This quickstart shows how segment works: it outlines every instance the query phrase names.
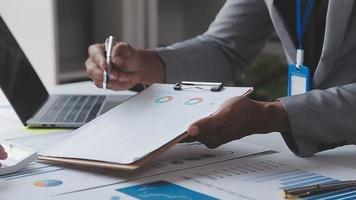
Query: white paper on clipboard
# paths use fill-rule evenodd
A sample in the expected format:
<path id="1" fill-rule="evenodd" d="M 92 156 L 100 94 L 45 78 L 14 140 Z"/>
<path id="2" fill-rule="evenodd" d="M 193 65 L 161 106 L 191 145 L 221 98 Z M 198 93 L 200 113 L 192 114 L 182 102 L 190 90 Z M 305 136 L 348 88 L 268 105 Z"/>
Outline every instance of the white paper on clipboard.
<path id="1" fill-rule="evenodd" d="M 247 87 L 225 87 L 223 91 L 217 92 L 212 92 L 208 90 L 201 90 L 197 89 L 178 91 L 173 90 L 173 85 L 169 84 L 154 84 L 144 91 L 73 132 L 73 133 L 66 137 L 61 142 L 42 152 L 40 155 L 57 158 L 65 158 L 107 162 L 108 163 L 131 164 L 143 158 L 176 138 L 183 134 L 191 123 L 214 112 L 224 101 L 232 97 L 246 95 L 254 89 Z"/>

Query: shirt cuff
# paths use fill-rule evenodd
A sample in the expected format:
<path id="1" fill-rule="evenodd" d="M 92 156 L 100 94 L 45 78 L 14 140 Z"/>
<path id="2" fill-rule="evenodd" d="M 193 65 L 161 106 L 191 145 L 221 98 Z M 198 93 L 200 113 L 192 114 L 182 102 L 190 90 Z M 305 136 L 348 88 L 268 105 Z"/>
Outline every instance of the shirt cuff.
<path id="1" fill-rule="evenodd" d="M 162 62 L 165 67 L 165 79 L 167 83 L 174 83 L 185 80 L 185 78 L 184 74 L 186 74 L 185 69 L 181 66 L 182 62 L 181 63 L 182 58 L 180 58 L 180 54 L 177 52 L 178 50 L 170 48 L 171 47 L 163 47 L 155 49 L 155 51 L 160 58 Z"/>
<path id="2" fill-rule="evenodd" d="M 304 104 L 303 102 L 306 94 L 301 94 L 303 95 L 298 95 L 285 97 L 278 99 L 282 104 L 287 112 L 291 132 L 282 133 L 282 137 L 291 151 L 298 156 L 303 157 L 309 157 L 320 151 L 319 147 L 320 141 L 307 127 L 312 126 L 312 123 L 308 117 L 305 117 L 305 113 L 303 111 Z"/>

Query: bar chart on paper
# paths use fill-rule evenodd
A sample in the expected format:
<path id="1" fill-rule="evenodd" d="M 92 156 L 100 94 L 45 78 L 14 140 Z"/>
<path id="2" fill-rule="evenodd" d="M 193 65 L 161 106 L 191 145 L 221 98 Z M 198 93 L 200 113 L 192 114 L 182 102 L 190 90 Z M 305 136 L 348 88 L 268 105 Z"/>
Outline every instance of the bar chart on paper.
<path id="1" fill-rule="evenodd" d="M 195 188 L 199 188 L 199 191 L 213 191 L 217 198 L 230 199 L 247 199 L 251 200 L 264 199 L 283 199 L 281 189 L 287 188 L 291 188 L 316 184 L 335 182 L 355 178 L 356 174 L 354 169 L 341 167 L 330 164 L 325 165 L 319 163 L 311 162 L 295 157 L 284 157 L 279 154 L 273 154 L 258 158 L 254 158 L 242 162 L 237 160 L 233 161 L 225 162 L 221 164 L 207 168 L 196 169 L 186 174 L 181 175 L 182 179 L 167 180 L 174 182 L 178 182 L 183 185 L 189 185 Z M 309 200 L 321 199 L 325 200 L 346 199 L 356 199 L 356 189 L 351 189 L 334 192 L 324 194 L 306 197 L 302 199 Z M 258 187 L 258 192 L 255 191 Z"/>
<path id="2" fill-rule="evenodd" d="M 80 199 L 103 196 L 118 197 L 122 199 L 130 198 L 139 199 L 224 199 L 255 200 L 278 199 L 283 199 L 281 188 L 300 186 L 318 183 L 323 183 L 356 178 L 356 170 L 324 162 L 299 158 L 286 153 L 273 153 L 267 155 L 235 159 L 231 159 L 199 167 L 139 179 L 132 182 L 127 182 L 94 189 L 90 191 L 74 193 L 55 199 L 57 200 Z M 356 191 L 352 190 L 344 190 L 306 198 L 304 200 L 315 200 L 356 199 Z"/>
<path id="3" fill-rule="evenodd" d="M 272 174 L 265 176 L 258 177 L 255 181 L 261 183 L 265 182 L 266 183 L 273 181 L 278 180 L 280 185 L 281 185 L 281 189 L 293 188 L 311 185 L 316 184 L 321 184 L 334 182 L 338 182 L 339 180 L 325 176 L 315 173 L 302 170 L 290 170 L 292 171 L 287 171 L 279 173 Z M 302 199 L 309 200 L 318 200 L 322 199 L 326 200 L 343 199 L 356 199 L 356 189 L 345 189 L 347 190 L 342 190 L 334 192 L 331 192 L 323 194 L 311 196 Z"/>
<path id="4" fill-rule="evenodd" d="M 157 199 L 166 200 L 177 199 L 192 200 L 196 199 L 203 200 L 218 200 L 215 198 L 190 189 L 181 186 L 165 181 L 159 181 L 143 184 L 128 187 L 119 189 L 116 191 L 126 194 L 135 198 L 144 200 L 148 199 L 149 200 Z"/>

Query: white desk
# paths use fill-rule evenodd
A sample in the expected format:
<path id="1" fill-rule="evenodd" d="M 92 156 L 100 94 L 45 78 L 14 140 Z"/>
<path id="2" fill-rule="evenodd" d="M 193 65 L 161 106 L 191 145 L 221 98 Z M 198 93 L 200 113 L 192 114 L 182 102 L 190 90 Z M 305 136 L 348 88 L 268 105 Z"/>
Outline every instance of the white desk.
<path id="1" fill-rule="evenodd" d="M 30 175 L 36 176 L 37 180 L 46 179 L 64 179 L 67 189 L 62 192 L 70 191 L 68 188 L 78 189 L 78 184 L 82 184 L 79 188 L 93 188 L 107 186 L 114 185 L 126 178 L 130 178 L 138 174 L 115 172 L 107 170 L 89 169 L 85 169 L 77 167 L 68 168 L 64 168 L 60 166 L 47 166 L 35 164 L 28 169 L 31 173 L 25 173 L 26 176 L 18 176 L 13 178 L 21 178 L 21 181 L 10 181 L 10 183 L 0 183 L 0 200 L 3 200 L 1 195 L 9 195 L 15 200 L 20 194 L 15 191 L 25 191 L 22 195 L 29 191 L 33 185 L 33 179 L 30 178 Z M 64 136 L 68 132 L 59 132 L 50 134 L 36 133 L 32 133 L 25 131 L 9 106 L 6 107 L 6 101 L 0 98 L 1 107 L 0 108 L 0 117 L 4 117 L 0 122 L 2 126 L 8 126 L 8 128 L 0 130 L 0 139 L 18 138 L 16 142 L 28 145 L 32 144 L 38 148 L 44 147 Z M 318 154 L 312 159 L 316 161 L 325 161 L 347 167 L 356 169 L 356 146 L 348 146 Z M 242 141 L 257 145 L 256 149 L 263 147 L 281 152 L 285 152 L 293 157 L 292 153 L 288 149 L 279 133 L 269 133 L 271 134 L 249 136 L 241 140 Z M 50 90 L 51 93 L 84 94 L 117 94 L 117 92 L 99 90 L 90 82 L 83 82 L 58 86 Z M 160 173 L 175 181 L 174 175 L 164 174 L 164 163 L 156 163 L 156 169 L 150 169 L 149 173 L 144 174 L 147 177 Z M 96 196 L 92 194 L 97 190 L 86 190 L 78 194 L 74 199 L 80 199 L 79 196 L 89 199 L 96 199 L 104 196 Z M 44 194 L 62 193 L 59 188 L 54 187 L 52 188 L 43 188 Z M 234 143 L 232 143 L 223 148 L 240 148 L 238 154 L 247 150 L 242 147 L 232 147 Z M 134 93 L 126 91 L 122 93 L 134 94 Z M 67 199 L 65 195 L 58 198 Z M 37 198 L 42 198 L 45 196 L 33 196 Z M 173 170 L 179 171 L 178 167 Z M 207 148 L 203 151 L 209 151 Z M 37 146 L 41 143 L 41 147 Z"/>

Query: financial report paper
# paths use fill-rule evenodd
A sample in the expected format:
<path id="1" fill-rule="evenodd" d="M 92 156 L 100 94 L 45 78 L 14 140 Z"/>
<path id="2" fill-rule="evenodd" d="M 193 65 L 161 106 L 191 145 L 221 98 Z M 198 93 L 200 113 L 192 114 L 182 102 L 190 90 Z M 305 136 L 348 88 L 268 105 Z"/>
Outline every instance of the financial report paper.
<path id="1" fill-rule="evenodd" d="M 211 164 L 186 170 L 132 181 L 98 188 L 88 191 L 65 195 L 54 198 L 56 200 L 75 200 L 91 198 L 98 199 L 177 199 L 195 200 L 193 199 L 208 200 L 223 199 L 230 200 L 255 200 L 278 199 L 284 199 L 282 193 L 281 189 L 290 187 L 303 186 L 314 184 L 354 179 L 356 178 L 356 169 L 343 167 L 316 159 L 309 159 L 299 158 L 289 153 L 274 153 L 268 155 L 229 160 L 219 163 Z M 356 188 L 312 196 L 303 200 L 315 200 L 356 199 Z"/>

